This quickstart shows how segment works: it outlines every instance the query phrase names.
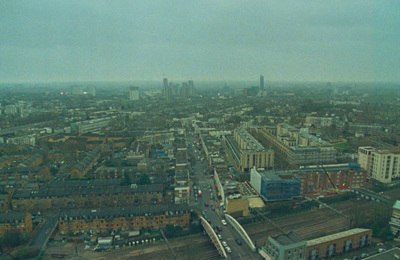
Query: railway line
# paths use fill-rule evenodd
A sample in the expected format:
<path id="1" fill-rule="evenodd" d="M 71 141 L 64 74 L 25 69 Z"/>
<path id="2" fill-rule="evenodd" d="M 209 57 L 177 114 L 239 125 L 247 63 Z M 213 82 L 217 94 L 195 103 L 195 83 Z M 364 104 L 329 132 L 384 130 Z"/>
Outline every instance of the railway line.
<path id="1" fill-rule="evenodd" d="M 356 219 L 361 212 L 367 212 L 370 208 L 370 202 L 358 201 L 346 201 L 346 202 L 335 205 L 334 208 L 342 212 L 347 218 L 344 217 L 326 208 L 315 209 L 304 213 L 275 220 L 274 223 L 287 232 L 291 230 L 297 233 L 305 239 L 311 239 L 322 236 L 343 231 L 350 228 L 350 223 L 349 219 Z M 280 234 L 281 230 L 266 222 L 243 226 L 252 240 L 256 242 L 257 246 L 263 245 L 267 240 L 269 236 L 274 236 Z M 370 213 L 363 216 L 361 224 L 371 220 L 373 217 Z"/>
<path id="2" fill-rule="evenodd" d="M 176 255 L 176 260 L 185 259 L 197 259 L 200 254 L 202 259 L 209 260 L 220 259 L 220 256 L 208 237 L 201 234 L 197 234 L 185 237 L 169 240 L 170 244 Z M 166 244 L 163 242 L 158 242 L 155 244 L 151 244 L 147 246 L 140 246 L 132 248 L 123 248 L 118 251 L 115 250 L 111 252 L 100 253 L 96 252 L 88 252 L 88 254 L 83 256 L 84 257 L 100 259 L 147 259 L 172 259 L 172 255 Z"/>
<path id="3" fill-rule="evenodd" d="M 350 225 L 348 218 L 356 218 L 358 213 L 363 221 L 369 221 L 374 217 L 371 211 L 371 202 L 354 200 L 343 202 L 332 206 L 343 213 L 347 218 L 329 209 L 325 208 L 314 209 L 310 211 L 288 217 L 272 220 L 277 225 L 287 232 L 293 230 L 307 240 L 322 236 L 340 232 L 349 229 Z M 147 259 L 172 259 L 172 255 L 167 246 L 164 242 L 159 242 L 145 246 L 131 247 L 126 247 L 108 252 L 85 252 L 81 259 Z M 198 255 L 203 259 L 208 260 L 221 259 L 217 251 L 208 237 L 201 234 L 196 234 L 188 236 L 169 240 L 178 260 L 182 259 L 198 259 Z M 268 222 L 261 222 L 243 226 L 253 241 L 259 246 L 263 245 L 267 240 L 269 236 L 279 235 L 281 231 Z M 368 212 L 368 214 L 363 213 Z"/>

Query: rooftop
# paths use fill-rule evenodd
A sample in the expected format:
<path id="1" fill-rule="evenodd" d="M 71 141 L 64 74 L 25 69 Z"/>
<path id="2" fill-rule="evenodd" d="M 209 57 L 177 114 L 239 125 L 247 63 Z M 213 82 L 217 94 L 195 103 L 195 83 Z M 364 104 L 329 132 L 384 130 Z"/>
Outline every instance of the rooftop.
<path id="1" fill-rule="evenodd" d="M 307 247 L 313 246 L 319 244 L 325 243 L 331 241 L 343 238 L 356 234 L 368 231 L 371 229 L 354 228 L 356 229 L 353 229 L 330 235 L 322 237 L 307 241 Z"/>
<path id="2" fill-rule="evenodd" d="M 394 209 L 400 210 L 400 200 L 397 200 L 393 206 Z"/>
<path id="3" fill-rule="evenodd" d="M 287 234 L 281 234 L 277 236 L 271 238 L 277 242 L 281 245 L 286 246 L 284 245 L 289 245 L 305 241 L 305 240 L 298 235 L 292 231 L 291 231 Z"/>

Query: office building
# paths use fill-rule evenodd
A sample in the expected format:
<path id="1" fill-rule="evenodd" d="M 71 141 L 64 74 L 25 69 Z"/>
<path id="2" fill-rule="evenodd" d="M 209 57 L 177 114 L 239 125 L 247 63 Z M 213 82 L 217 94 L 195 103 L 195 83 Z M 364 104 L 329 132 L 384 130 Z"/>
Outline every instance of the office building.
<path id="1" fill-rule="evenodd" d="M 75 85 L 71 87 L 71 94 L 75 96 L 83 95 L 83 86 Z"/>
<path id="2" fill-rule="evenodd" d="M 264 76 L 262 75 L 260 75 L 260 90 L 263 91 L 264 91 Z"/>
<path id="3" fill-rule="evenodd" d="M 301 188 L 301 182 L 299 178 L 293 175 L 280 172 L 279 173 L 272 171 L 260 171 L 253 168 L 250 174 L 250 183 L 255 190 L 267 201 L 288 200 L 300 196 Z"/>
<path id="4" fill-rule="evenodd" d="M 89 85 L 87 88 L 87 94 L 94 97 L 95 95 L 96 97 L 96 86 L 92 85 Z"/>
<path id="5" fill-rule="evenodd" d="M 140 99 L 140 95 L 139 88 L 136 86 L 131 86 L 130 89 L 130 100 L 135 101 L 139 100 Z"/>
<path id="6" fill-rule="evenodd" d="M 194 81 L 193 80 L 189 80 L 188 83 L 188 93 L 189 97 L 193 97 L 195 93 L 194 85 Z"/>

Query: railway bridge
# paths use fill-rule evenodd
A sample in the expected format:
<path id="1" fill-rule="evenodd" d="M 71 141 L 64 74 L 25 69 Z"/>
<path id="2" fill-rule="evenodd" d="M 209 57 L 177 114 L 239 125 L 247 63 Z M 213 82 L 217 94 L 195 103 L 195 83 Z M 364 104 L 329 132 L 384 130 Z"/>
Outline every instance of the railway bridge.
<path id="1" fill-rule="evenodd" d="M 246 243 L 251 249 L 254 253 L 256 250 L 256 248 L 254 244 L 250 238 L 247 233 L 244 229 L 240 224 L 240 223 L 236 221 L 233 217 L 228 214 L 225 214 L 225 216 L 226 220 L 230 223 L 239 234 L 240 236 Z"/>
<path id="2" fill-rule="evenodd" d="M 358 190 L 352 190 L 353 194 L 354 192 L 356 196 L 359 197 L 363 198 L 367 200 L 370 200 L 386 204 L 392 206 L 395 202 L 396 201 L 392 199 L 383 195 L 377 193 L 373 191 L 363 188 L 362 188 Z"/>
<path id="3" fill-rule="evenodd" d="M 201 216 L 200 217 L 201 223 L 204 228 L 206 232 L 210 238 L 221 256 L 222 257 L 226 259 L 227 258 L 227 254 L 221 242 L 218 238 L 215 232 L 212 227 L 208 222 L 208 221 Z"/>

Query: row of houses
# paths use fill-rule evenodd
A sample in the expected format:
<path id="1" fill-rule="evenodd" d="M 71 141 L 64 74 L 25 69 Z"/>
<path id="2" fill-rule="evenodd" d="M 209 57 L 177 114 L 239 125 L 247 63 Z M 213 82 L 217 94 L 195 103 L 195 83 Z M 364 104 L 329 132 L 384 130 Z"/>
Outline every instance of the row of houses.
<path id="1" fill-rule="evenodd" d="M 153 230 L 165 227 L 169 225 L 180 226 L 188 228 L 191 220 L 190 211 L 187 205 L 157 205 L 155 206 L 140 206 L 125 208 L 103 208 L 91 209 L 65 210 L 60 212 L 58 226 L 61 234 L 80 233 L 103 233 L 108 231 L 117 230 L 121 231 L 147 229 Z"/>
<path id="2" fill-rule="evenodd" d="M 51 209 L 63 209 L 93 207 L 114 207 L 118 206 L 125 207 L 141 205 L 170 204 L 173 199 L 173 192 L 166 192 L 163 186 L 159 184 L 139 185 L 134 184 L 129 186 L 108 186 L 98 187 L 94 186 L 88 187 L 71 187 L 53 188 L 43 187 L 39 190 L 33 189 L 25 189 L 17 190 L 12 193 L 9 206 L 12 210 L 19 211 L 25 210 L 32 212 L 43 211 Z"/>

